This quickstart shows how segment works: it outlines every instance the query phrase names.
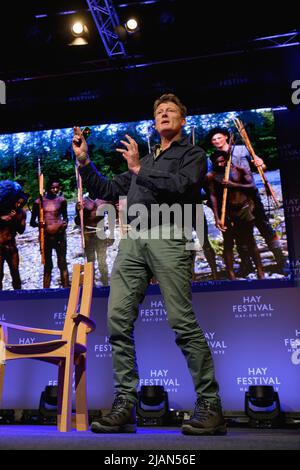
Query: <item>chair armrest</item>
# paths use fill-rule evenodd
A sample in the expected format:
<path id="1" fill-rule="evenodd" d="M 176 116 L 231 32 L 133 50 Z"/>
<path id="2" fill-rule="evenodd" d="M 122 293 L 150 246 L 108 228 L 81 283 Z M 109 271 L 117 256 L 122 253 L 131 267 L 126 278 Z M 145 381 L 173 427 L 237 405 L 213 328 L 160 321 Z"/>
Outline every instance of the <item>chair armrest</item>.
<path id="1" fill-rule="evenodd" d="M 96 329 L 96 325 L 94 321 L 82 314 L 76 314 L 71 317 L 76 325 L 78 326 L 81 322 L 85 324 L 88 328 L 87 334 L 95 330 Z"/>
<path id="2" fill-rule="evenodd" d="M 5 328 L 10 328 L 18 330 L 26 331 L 34 333 L 38 333 L 42 334 L 51 335 L 61 336 L 62 335 L 62 331 L 60 330 L 54 330 L 42 329 L 30 327 L 14 324 L 4 322 L 0 322 L 0 327 L 2 326 Z"/>

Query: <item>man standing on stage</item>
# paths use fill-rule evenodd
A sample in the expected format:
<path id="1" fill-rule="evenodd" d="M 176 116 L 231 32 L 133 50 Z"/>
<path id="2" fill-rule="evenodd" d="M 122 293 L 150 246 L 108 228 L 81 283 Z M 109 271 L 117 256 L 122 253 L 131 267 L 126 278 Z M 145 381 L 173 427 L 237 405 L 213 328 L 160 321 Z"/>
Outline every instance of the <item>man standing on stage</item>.
<path id="1" fill-rule="evenodd" d="M 197 399 L 193 417 L 182 424 L 182 433 L 199 435 L 208 434 L 226 434 L 226 428 L 222 412 L 218 384 L 215 379 L 213 360 L 203 333 L 196 320 L 192 307 L 191 285 L 193 254 L 186 246 L 187 240 L 183 234 L 164 237 L 165 229 L 175 231 L 175 225 L 171 223 L 166 224 L 152 212 L 149 218 L 149 212 L 140 211 L 140 226 L 145 227 L 150 221 L 150 227 L 158 238 L 151 237 L 151 230 L 145 229 L 140 238 L 127 236 L 120 241 L 118 254 L 112 271 L 108 316 L 108 326 L 112 351 L 116 395 L 111 412 L 107 415 L 92 423 L 91 431 L 101 433 L 124 432 L 136 432 L 135 410 L 137 399 L 137 388 L 139 380 L 134 341 L 134 323 L 138 314 L 138 305 L 142 300 L 150 278 L 154 275 L 158 281 L 167 309 L 168 321 L 176 335 L 176 342 L 183 352 L 194 383 Z M 109 181 L 99 173 L 89 159 L 87 145 L 78 126 L 74 129 L 73 148 L 79 163 L 82 180 L 93 198 L 97 197 L 117 203 L 119 196 L 127 196 L 128 210 L 136 203 L 148 209 L 164 204 L 170 206 L 177 204 L 183 208 L 185 204 L 194 207 L 199 200 L 199 189 L 205 176 L 206 164 L 204 151 L 200 148 L 189 144 L 187 139 L 182 138 L 182 129 L 185 124 L 186 108 L 174 94 L 164 94 L 154 102 L 155 127 L 160 136 L 160 145 L 156 146 L 152 152 L 140 160 L 137 143 L 128 135 L 121 142 L 124 147 L 116 150 L 127 160 L 128 171 Z M 152 220 L 156 218 L 156 227 Z"/>
<path id="2" fill-rule="evenodd" d="M 44 224 L 45 244 L 44 242 L 45 256 L 45 260 L 43 286 L 45 288 L 49 288 L 51 283 L 51 275 L 53 267 L 52 254 L 53 248 L 56 252 L 57 256 L 57 264 L 60 271 L 61 281 L 62 287 L 69 287 L 69 278 L 66 259 L 67 248 L 66 235 L 66 230 L 68 222 L 67 207 L 67 201 L 60 193 L 60 183 L 56 180 L 49 181 L 46 190 L 46 194 L 43 198 Z M 39 214 L 39 206 L 40 200 L 38 199 L 34 202 L 30 224 L 33 227 L 38 227 L 41 222 L 37 222 Z"/>

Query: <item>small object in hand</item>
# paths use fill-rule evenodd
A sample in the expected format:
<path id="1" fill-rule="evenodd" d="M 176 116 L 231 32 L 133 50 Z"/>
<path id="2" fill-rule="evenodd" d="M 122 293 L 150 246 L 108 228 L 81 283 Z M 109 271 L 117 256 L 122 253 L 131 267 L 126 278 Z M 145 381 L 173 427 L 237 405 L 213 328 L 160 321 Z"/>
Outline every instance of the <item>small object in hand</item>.
<path id="1" fill-rule="evenodd" d="M 86 140 L 87 140 L 91 133 L 91 129 L 89 127 L 85 127 L 82 132 L 83 135 Z"/>
<path id="2" fill-rule="evenodd" d="M 82 130 L 81 134 L 85 139 L 86 140 L 87 140 L 91 133 L 91 129 L 88 127 L 86 127 Z M 76 146 L 80 147 L 80 146 L 82 142 L 81 138 L 76 142 L 74 142 Z"/>

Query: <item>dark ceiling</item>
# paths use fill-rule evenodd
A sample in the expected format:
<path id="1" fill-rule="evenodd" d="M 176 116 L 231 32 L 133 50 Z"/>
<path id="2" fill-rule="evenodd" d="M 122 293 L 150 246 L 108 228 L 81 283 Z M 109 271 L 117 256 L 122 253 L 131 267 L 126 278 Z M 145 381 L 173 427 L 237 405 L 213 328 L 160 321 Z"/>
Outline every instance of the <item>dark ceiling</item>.
<path id="1" fill-rule="evenodd" d="M 129 36 L 123 44 L 126 52 L 126 57 L 108 57 L 85 0 L 57 0 L 29 1 L 8 5 L 0 10 L 4 26 L 0 33 L 1 48 L 0 79 L 6 81 L 7 95 L 7 106 L 0 105 L 1 131 L 67 126 L 75 122 L 102 122 L 149 117 L 153 100 L 164 91 L 175 91 L 188 105 L 190 112 L 206 112 L 229 109 L 284 104 L 287 94 L 286 86 L 298 64 L 299 46 L 289 47 L 277 47 L 287 41 L 299 43 L 300 21 L 293 6 L 263 2 L 218 3 L 207 0 L 206 4 L 197 0 L 155 0 L 141 1 L 111 0 L 115 7 L 121 23 L 132 14 L 138 17 L 141 24 L 139 34 Z M 83 18 L 89 28 L 89 44 L 84 46 L 69 46 L 70 39 L 69 24 L 76 18 Z M 295 36 L 291 36 L 257 41 L 256 39 L 273 35 L 277 36 L 294 31 Z"/>

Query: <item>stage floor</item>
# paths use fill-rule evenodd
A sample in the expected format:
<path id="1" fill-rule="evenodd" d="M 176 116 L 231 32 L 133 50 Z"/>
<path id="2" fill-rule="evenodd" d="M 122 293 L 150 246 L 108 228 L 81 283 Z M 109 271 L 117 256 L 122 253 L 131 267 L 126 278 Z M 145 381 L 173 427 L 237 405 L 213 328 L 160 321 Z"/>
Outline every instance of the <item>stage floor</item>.
<path id="1" fill-rule="evenodd" d="M 194 450 L 300 450 L 300 429 L 261 429 L 239 428 L 228 428 L 227 436 L 185 436 L 181 434 L 180 428 L 162 427 L 139 427 L 137 434 L 94 434 L 90 432 L 81 432 L 59 433 L 55 426 L 23 425 L 0 425 L 0 450 L 45 450 L 49 449 L 68 450 L 103 450 L 103 457 L 111 457 L 111 451 L 116 450 L 122 451 L 121 454 L 130 456 L 132 451 L 143 451 L 146 456 L 152 454 L 154 450 L 169 451 Z"/>

